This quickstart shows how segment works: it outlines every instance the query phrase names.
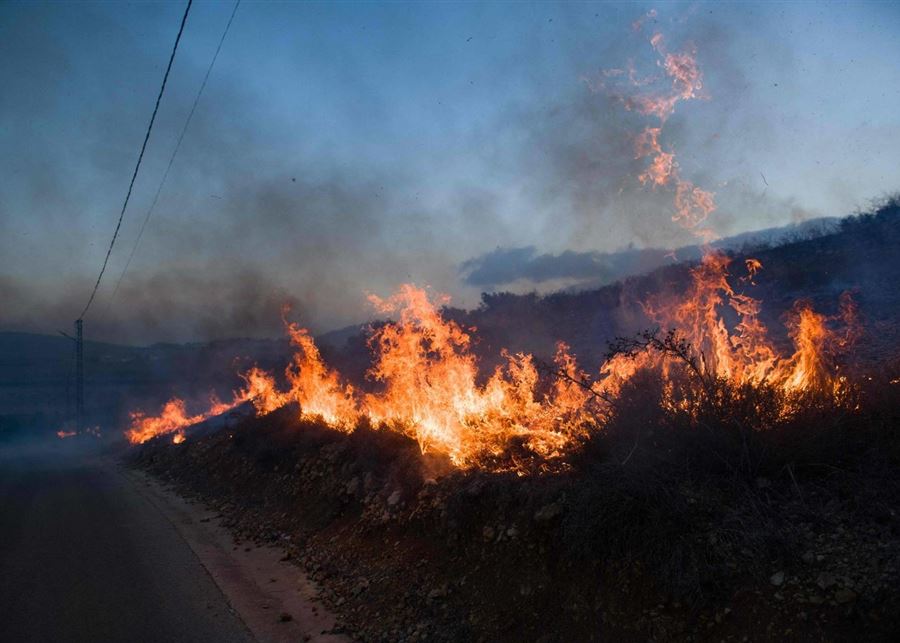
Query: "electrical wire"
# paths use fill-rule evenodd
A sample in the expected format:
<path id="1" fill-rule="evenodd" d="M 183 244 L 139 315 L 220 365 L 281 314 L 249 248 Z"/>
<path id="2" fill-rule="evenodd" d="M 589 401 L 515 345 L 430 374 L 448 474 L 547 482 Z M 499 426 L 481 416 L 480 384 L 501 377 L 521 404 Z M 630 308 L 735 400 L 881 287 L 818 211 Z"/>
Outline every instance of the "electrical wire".
<path id="1" fill-rule="evenodd" d="M 210 63 L 184 124 L 152 202 L 145 216 L 129 256 L 110 297 L 106 310 L 108 311 L 131 264 L 140 243 L 142 236 L 155 208 L 181 145 L 209 79 L 212 71 L 233 21 L 241 0 L 236 0 L 235 4 Z"/>
<path id="2" fill-rule="evenodd" d="M 139 155 L 129 186 L 117 223 L 116 227 L 96 282 L 87 303 L 78 318 L 83 319 L 90 307 L 95 297 L 106 268 L 114 245 L 120 230 L 123 219 L 136 179 L 147 145 L 172 66 L 179 43 L 184 30 L 185 25 L 193 0 L 188 1 L 168 63 L 162 83 L 141 148 Z"/>

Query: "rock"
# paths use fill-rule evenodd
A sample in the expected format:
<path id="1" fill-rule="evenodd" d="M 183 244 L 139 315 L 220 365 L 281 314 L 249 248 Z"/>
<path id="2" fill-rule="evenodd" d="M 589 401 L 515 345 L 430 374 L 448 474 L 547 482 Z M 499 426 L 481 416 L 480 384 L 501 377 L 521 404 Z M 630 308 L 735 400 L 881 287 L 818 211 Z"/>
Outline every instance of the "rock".
<path id="1" fill-rule="evenodd" d="M 836 602 L 840 604 L 844 604 L 849 603 L 855 601 L 857 597 L 856 593 L 852 590 L 844 588 L 836 590 L 834 597 Z"/>
<path id="2" fill-rule="evenodd" d="M 534 520 L 537 522 L 548 522 L 562 514 L 563 510 L 562 506 L 558 502 L 554 502 L 541 507 L 534 515 Z"/>
<path id="3" fill-rule="evenodd" d="M 398 505 L 401 499 L 402 495 L 400 490 L 396 490 L 392 493 L 391 493 L 387 500 L 388 507 L 394 507 Z"/>
<path id="4" fill-rule="evenodd" d="M 292 615 L 286 612 L 282 612 L 279 616 L 279 621 L 282 622 L 288 622 L 292 620 L 294 620 L 293 619 Z"/>
<path id="5" fill-rule="evenodd" d="M 486 542 L 493 540 L 495 535 L 495 531 L 493 527 L 489 526 L 485 526 L 482 532 L 483 538 Z"/>
<path id="6" fill-rule="evenodd" d="M 776 586 L 780 586 L 784 583 L 785 577 L 785 573 L 782 571 L 778 571 L 770 577 L 770 581 L 772 585 Z"/>
<path id="7" fill-rule="evenodd" d="M 835 585 L 836 581 L 835 577 L 831 574 L 827 572 L 821 572 L 817 578 L 816 583 L 820 589 L 825 590 Z"/>
<path id="8" fill-rule="evenodd" d="M 815 557 L 812 551 L 808 550 L 802 555 L 802 559 L 804 563 L 811 564 L 815 559 Z"/>
<path id="9" fill-rule="evenodd" d="M 446 597 L 448 593 L 448 588 L 445 586 L 441 586 L 443 587 L 433 589 L 429 592 L 428 597 L 429 600 L 433 600 L 440 599 Z"/>

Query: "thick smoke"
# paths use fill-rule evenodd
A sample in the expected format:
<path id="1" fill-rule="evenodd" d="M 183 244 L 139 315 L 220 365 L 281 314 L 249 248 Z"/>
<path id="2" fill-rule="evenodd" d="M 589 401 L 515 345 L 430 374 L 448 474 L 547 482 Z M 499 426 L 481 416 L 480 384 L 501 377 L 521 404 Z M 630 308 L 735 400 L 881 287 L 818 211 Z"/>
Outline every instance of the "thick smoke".
<path id="1" fill-rule="evenodd" d="M 666 250 L 690 245 L 695 239 L 670 221 L 672 194 L 640 186 L 632 138 L 645 122 L 595 86 L 604 68 L 653 62 L 646 36 L 659 27 L 674 50 L 694 42 L 710 99 L 682 106 L 666 124 L 666 143 L 676 149 L 684 177 L 715 192 L 719 208 L 709 222 L 723 236 L 820 215 L 798 191 L 810 185 L 758 161 L 776 156 L 785 127 L 770 94 L 761 95 L 760 72 L 767 85 L 802 76 L 790 38 L 778 36 L 757 51 L 744 33 L 770 33 L 782 18 L 762 11 L 735 21 L 729 10 L 672 6 L 634 32 L 635 6 L 551 5 L 510 17 L 505 9 L 469 18 L 484 29 L 461 33 L 426 61 L 460 58 L 458 79 L 429 70 L 420 102 L 402 102 L 405 78 L 385 73 L 369 83 L 369 60 L 383 51 L 350 51 L 341 60 L 312 60 L 260 38 L 259 26 L 273 11 L 288 26 L 304 9 L 264 5 L 239 15 L 137 254 L 114 300 L 110 298 L 227 14 L 202 4 L 192 19 L 108 275 L 86 323 L 95 337 L 132 342 L 200 340 L 232 335 L 279 335 L 283 304 L 292 305 L 291 316 L 319 332 L 366 317 L 365 293 L 385 294 L 408 280 L 452 294 L 457 305 L 478 302 L 479 290 L 516 283 L 601 282 L 654 267 Z M 8 90 L 0 94 L 0 249 L 2 256 L 0 330 L 54 331 L 68 326 L 87 298 L 115 221 L 172 36 L 166 30 L 177 10 L 163 5 L 132 8 L 127 15 L 96 7 L 0 7 L 0 78 Z M 399 53 L 425 49 L 415 29 L 394 34 Z M 334 34 L 364 14 L 344 14 L 318 30 Z M 407 128 L 409 111 L 430 116 L 435 129 Z M 327 95 L 315 81 L 335 77 L 343 93 Z M 135 28 L 146 23 L 166 37 Z"/>

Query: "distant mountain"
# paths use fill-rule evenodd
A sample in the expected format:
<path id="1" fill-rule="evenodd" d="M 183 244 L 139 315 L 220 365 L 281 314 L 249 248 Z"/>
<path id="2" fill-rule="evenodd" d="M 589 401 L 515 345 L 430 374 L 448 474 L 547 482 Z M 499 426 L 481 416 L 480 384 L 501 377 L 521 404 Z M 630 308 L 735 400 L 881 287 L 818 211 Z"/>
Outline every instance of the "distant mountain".
<path id="1" fill-rule="evenodd" d="M 631 276 L 645 273 L 659 267 L 681 261 L 698 259 L 702 253 L 701 247 L 694 245 L 673 250 L 658 248 L 627 248 L 610 253 L 565 251 L 559 254 L 539 253 L 535 247 L 499 248 L 461 264 L 459 270 L 464 283 L 490 291 L 513 288 L 519 290 L 545 285 L 541 290 L 584 290 L 597 288 Z M 785 226 L 744 233 L 716 241 L 712 244 L 715 248 L 732 250 L 769 247 L 821 236 L 835 232 L 838 228 L 840 219 L 833 217 L 823 217 Z"/>

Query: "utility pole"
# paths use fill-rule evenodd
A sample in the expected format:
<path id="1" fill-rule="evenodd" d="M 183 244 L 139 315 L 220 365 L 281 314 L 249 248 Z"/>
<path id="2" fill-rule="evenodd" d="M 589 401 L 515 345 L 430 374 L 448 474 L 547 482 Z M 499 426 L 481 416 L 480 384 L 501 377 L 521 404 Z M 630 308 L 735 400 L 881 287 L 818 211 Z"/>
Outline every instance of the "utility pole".
<path id="1" fill-rule="evenodd" d="M 84 428 L 84 379 L 83 356 L 83 320 L 79 319 L 75 321 L 76 337 L 75 341 L 76 343 L 76 430 L 80 435 Z"/>

